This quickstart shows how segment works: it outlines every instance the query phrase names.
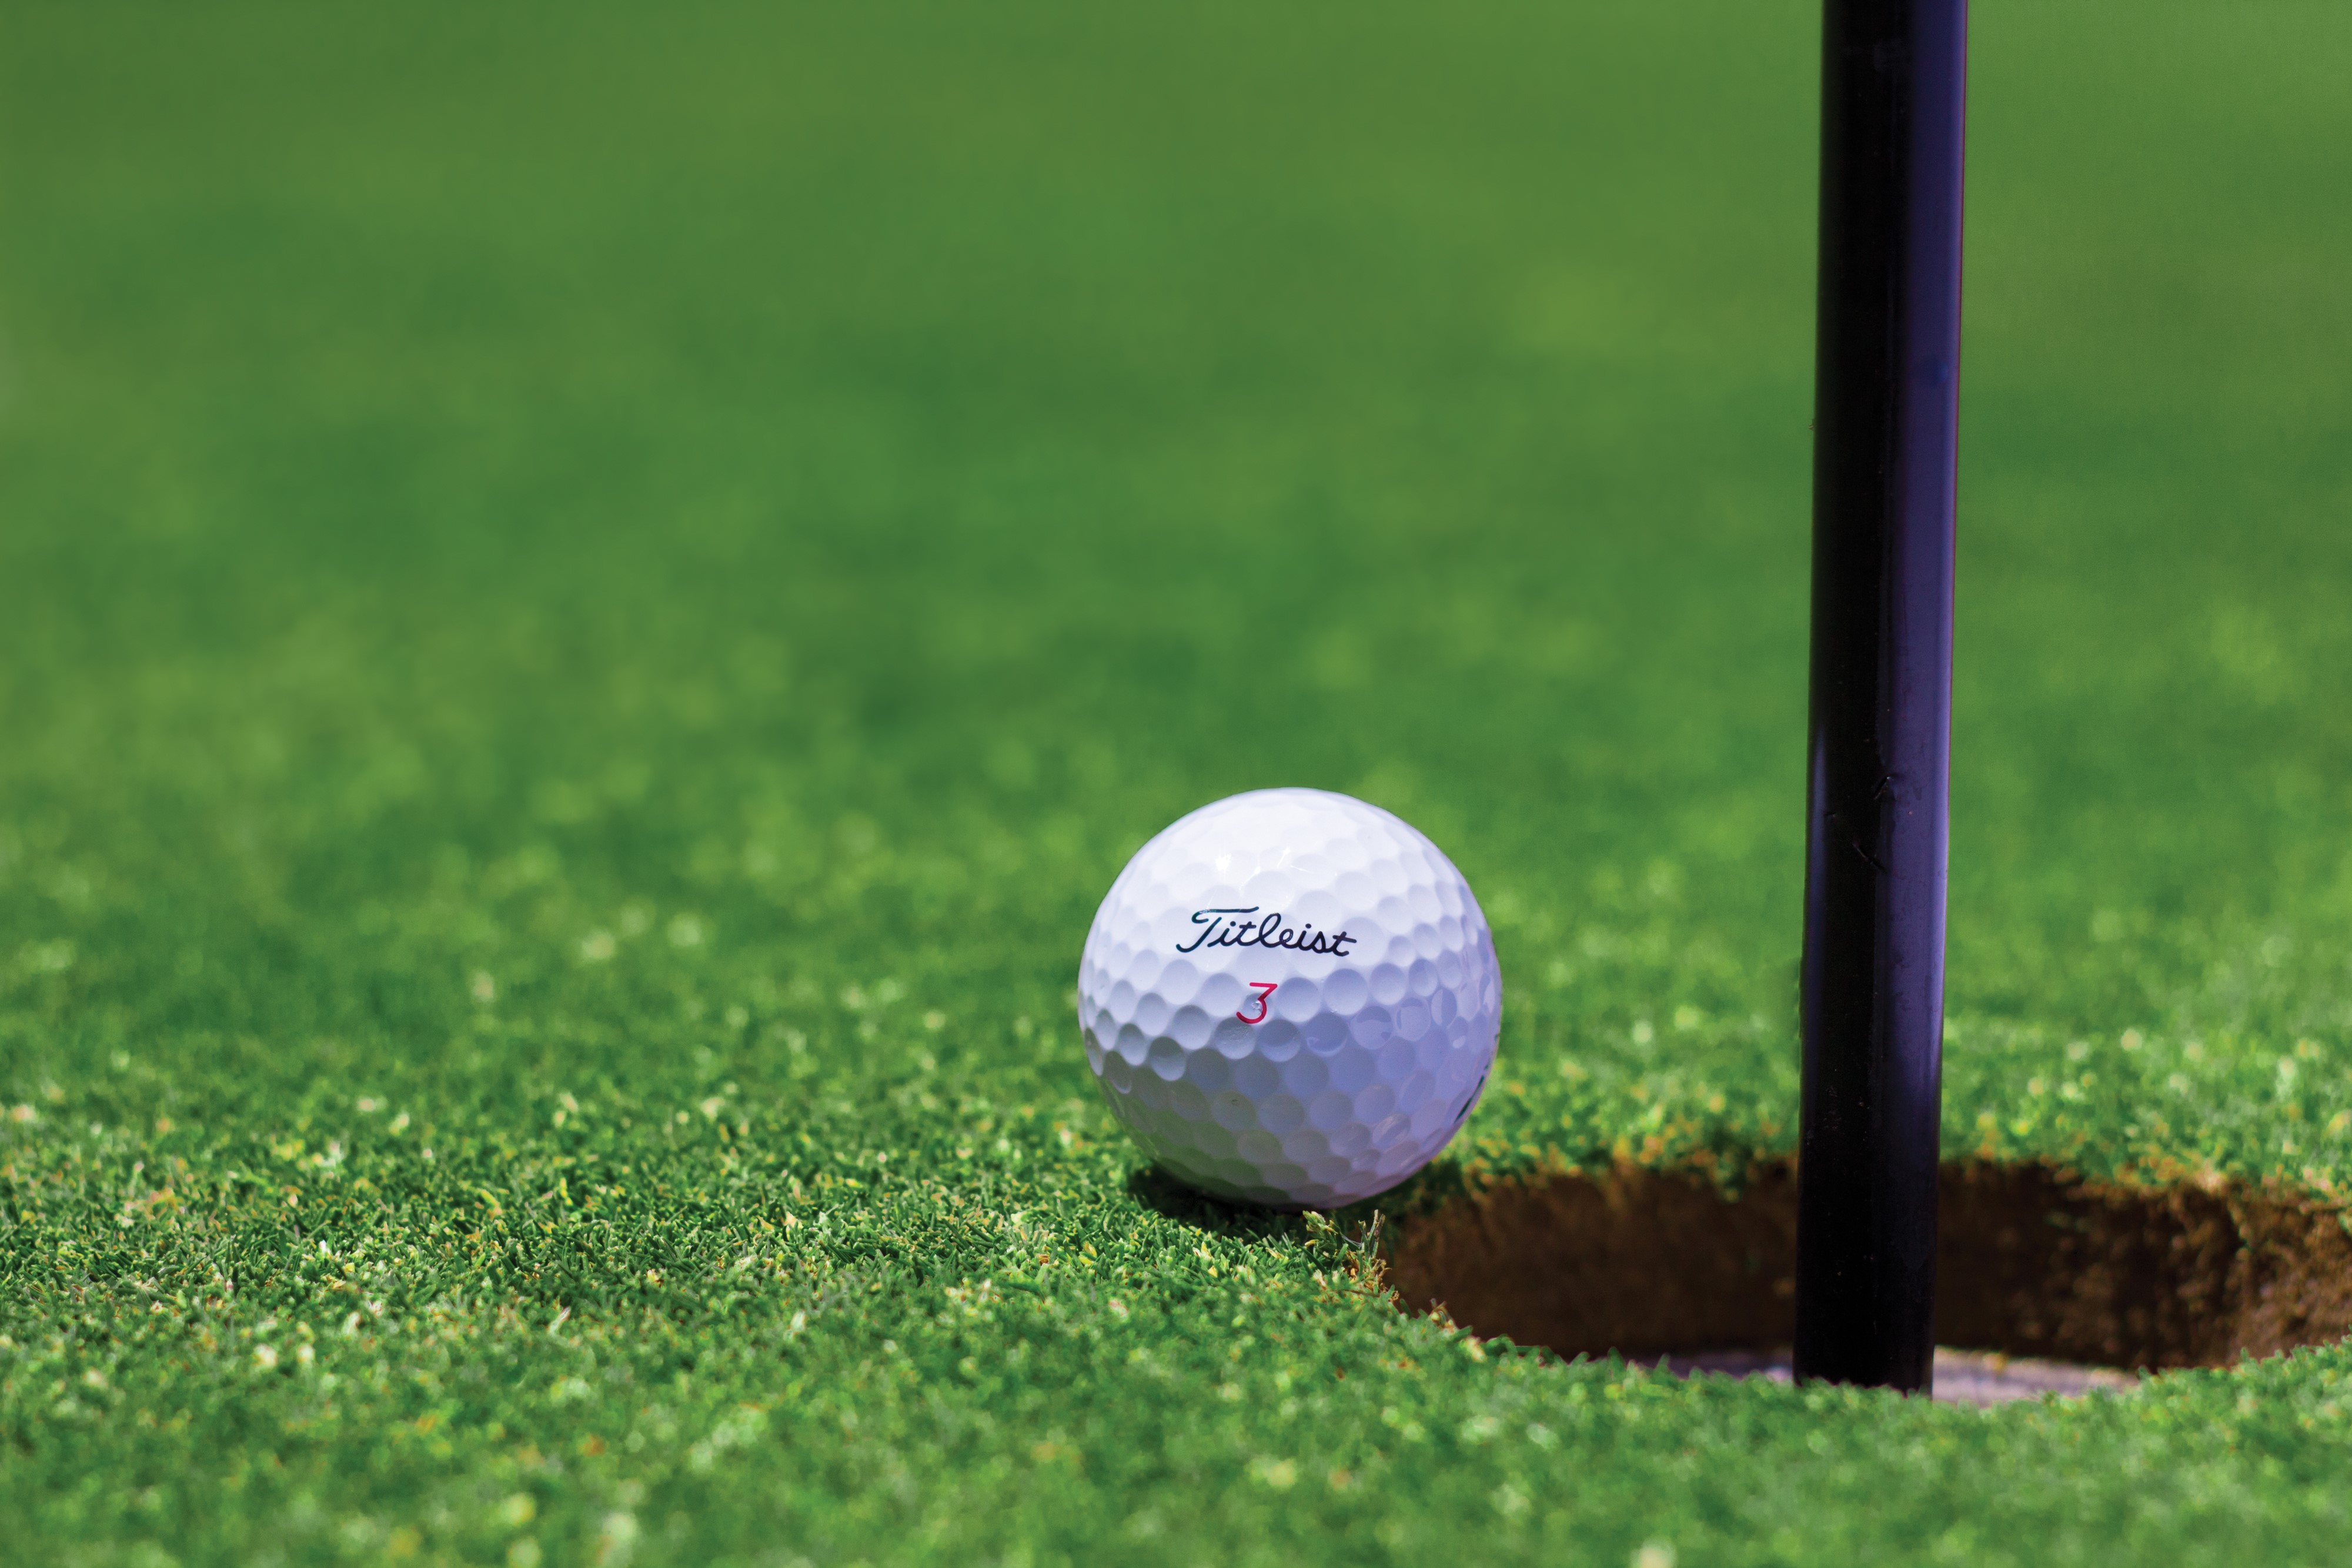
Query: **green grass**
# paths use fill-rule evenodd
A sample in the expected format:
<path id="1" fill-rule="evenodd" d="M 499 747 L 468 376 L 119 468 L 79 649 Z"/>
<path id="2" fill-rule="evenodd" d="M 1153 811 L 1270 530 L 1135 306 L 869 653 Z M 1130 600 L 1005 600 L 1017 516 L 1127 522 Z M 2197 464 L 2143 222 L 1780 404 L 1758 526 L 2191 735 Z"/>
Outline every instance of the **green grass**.
<path id="1" fill-rule="evenodd" d="M 1674 1382 L 1485 1347 L 1367 1289 L 1358 1229 L 1170 1202 L 1092 1095 L 1069 1004 L 1085 922 L 1128 852 L 1187 808 L 1269 782 L 1349 789 L 1406 814 L 1451 852 L 1493 915 L 1509 998 L 1497 1086 L 1419 1197 L 1494 1172 L 1791 1148 L 1805 608 L 1815 17 L 1801 4 L 1609 7 L 1460 5 L 446 7 L 16 5 L 0 57 L 0 1531 L 22 1563 L 2327 1563 L 2346 1535 L 2347 1352 L 2169 1377 L 2129 1399 L 1973 1414 L 1853 1392 Z M 1946 1145 L 2116 1173 L 2210 1169 L 2332 1194 L 2352 1180 L 2352 554 L 2350 15 L 2337 5 L 1981 5 L 1974 80 Z"/>

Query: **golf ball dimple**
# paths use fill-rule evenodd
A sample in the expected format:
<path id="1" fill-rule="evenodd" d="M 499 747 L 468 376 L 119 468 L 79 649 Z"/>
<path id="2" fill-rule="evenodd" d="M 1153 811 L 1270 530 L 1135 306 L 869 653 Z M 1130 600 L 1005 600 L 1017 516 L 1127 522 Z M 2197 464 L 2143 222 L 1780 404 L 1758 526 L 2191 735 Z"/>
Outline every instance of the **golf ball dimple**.
<path id="1" fill-rule="evenodd" d="M 1221 1197 L 1283 1208 L 1338 1207 L 1373 1196 L 1404 1180 L 1444 1149 L 1477 1102 L 1495 1058 L 1502 985 L 1490 931 L 1466 881 L 1433 842 L 1391 813 L 1345 795 L 1303 788 L 1245 792 L 1199 809 L 1163 831 L 1134 855 L 1097 911 L 1081 959 L 1076 997 L 1087 1056 L 1107 1103 L 1145 1151 L 1179 1179 Z"/>

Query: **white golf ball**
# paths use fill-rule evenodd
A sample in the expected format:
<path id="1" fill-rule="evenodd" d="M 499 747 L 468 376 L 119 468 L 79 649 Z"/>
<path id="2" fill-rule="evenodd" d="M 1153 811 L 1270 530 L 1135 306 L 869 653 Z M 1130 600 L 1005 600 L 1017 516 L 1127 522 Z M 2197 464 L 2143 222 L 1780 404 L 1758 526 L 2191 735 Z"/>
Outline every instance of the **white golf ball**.
<path id="1" fill-rule="evenodd" d="M 1445 1147 L 1478 1100 L 1496 1052 L 1503 990 L 1489 927 L 1465 878 L 1430 840 L 1392 814 L 1344 794 L 1284 788 L 1238 795 L 1193 810 L 1145 844 L 1115 882 L 1094 919 L 1080 962 L 1078 1008 L 1087 1057 L 1108 1106 L 1168 1173 L 1220 1197 L 1285 1208 L 1339 1207 L 1402 1182 Z"/>

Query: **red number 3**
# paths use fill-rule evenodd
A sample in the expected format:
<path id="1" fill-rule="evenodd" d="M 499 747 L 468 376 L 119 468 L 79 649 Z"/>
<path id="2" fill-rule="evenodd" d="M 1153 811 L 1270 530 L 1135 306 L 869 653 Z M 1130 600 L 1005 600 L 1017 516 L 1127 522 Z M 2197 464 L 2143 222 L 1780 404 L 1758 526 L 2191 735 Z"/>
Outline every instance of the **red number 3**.
<path id="1" fill-rule="evenodd" d="M 1247 982 L 1249 988 L 1255 993 L 1234 1016 L 1241 1021 L 1253 1025 L 1260 1024 L 1267 1018 L 1269 998 L 1278 988 L 1279 982 Z M 1255 1007 L 1255 1014 L 1246 1009 Z"/>

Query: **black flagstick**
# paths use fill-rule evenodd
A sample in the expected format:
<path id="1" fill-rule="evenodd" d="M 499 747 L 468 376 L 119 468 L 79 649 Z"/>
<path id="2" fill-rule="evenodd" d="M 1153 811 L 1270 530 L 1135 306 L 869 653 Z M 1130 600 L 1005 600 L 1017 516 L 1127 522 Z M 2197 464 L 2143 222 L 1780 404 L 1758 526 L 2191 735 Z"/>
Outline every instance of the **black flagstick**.
<path id="1" fill-rule="evenodd" d="M 1803 1044 L 1795 1364 L 1797 1377 L 1927 1391 L 1932 1374 L 1944 950 L 1967 0 L 1825 0 L 1822 97 L 1807 876 L 1801 995 Z"/>

